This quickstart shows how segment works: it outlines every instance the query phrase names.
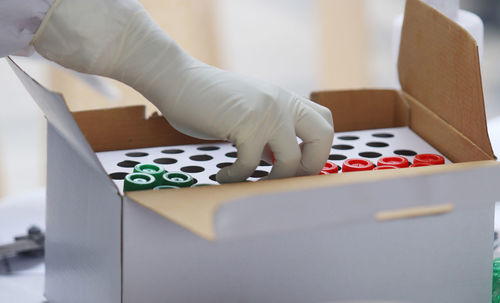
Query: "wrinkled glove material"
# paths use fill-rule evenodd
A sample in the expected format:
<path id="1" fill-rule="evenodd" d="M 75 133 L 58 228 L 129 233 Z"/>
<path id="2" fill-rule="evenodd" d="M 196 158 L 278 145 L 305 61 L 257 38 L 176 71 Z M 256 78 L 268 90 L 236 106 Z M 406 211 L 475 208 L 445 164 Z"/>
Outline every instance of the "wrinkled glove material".
<path id="1" fill-rule="evenodd" d="M 41 55 L 66 67 L 81 72 L 109 77 L 125 83 L 137 90 L 158 108 L 173 127 L 188 135 L 203 139 L 221 139 L 234 143 L 238 150 L 238 158 L 233 165 L 223 168 L 217 175 L 217 180 L 222 183 L 242 181 L 249 177 L 259 164 L 264 150 L 272 150 L 275 160 L 269 179 L 318 174 L 328 157 L 333 139 L 333 121 L 330 111 L 326 108 L 281 88 L 207 65 L 195 59 L 186 52 L 154 22 L 144 8 L 136 0 L 56 0 L 38 30 L 32 43 Z M 297 135 L 303 142 L 299 145 L 297 141 Z"/>

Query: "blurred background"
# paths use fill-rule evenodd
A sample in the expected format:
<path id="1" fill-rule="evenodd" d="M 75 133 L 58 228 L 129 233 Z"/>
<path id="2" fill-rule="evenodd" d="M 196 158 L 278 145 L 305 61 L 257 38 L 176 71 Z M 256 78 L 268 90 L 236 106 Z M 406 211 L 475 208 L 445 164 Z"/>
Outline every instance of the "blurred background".
<path id="1" fill-rule="evenodd" d="M 154 19 L 178 41 L 192 55 L 210 64 L 239 73 L 251 75 L 276 84 L 306 96 L 312 91 L 329 89 L 371 87 L 393 88 L 398 86 L 391 40 L 393 21 L 404 9 L 405 0 L 164 0 L 141 0 Z M 45 121 L 42 114 L 12 72 L 4 59 L 0 59 L 0 191 L 0 197 L 29 191 L 45 186 Z M 30 58 L 15 58 L 16 62 L 47 87 L 63 93 L 72 111 L 140 103 L 147 104 L 145 100 L 131 89 L 109 79 L 98 79 L 82 76 L 49 63 L 40 57 L 35 56 Z M 482 62 L 483 83 L 488 118 L 494 120 L 500 116 L 500 1 L 496 0 L 461 0 L 461 7 L 479 15 L 485 23 L 485 47 Z M 489 135 L 493 140 L 500 137 L 500 130 Z M 155 110 L 149 106 L 148 112 Z"/>

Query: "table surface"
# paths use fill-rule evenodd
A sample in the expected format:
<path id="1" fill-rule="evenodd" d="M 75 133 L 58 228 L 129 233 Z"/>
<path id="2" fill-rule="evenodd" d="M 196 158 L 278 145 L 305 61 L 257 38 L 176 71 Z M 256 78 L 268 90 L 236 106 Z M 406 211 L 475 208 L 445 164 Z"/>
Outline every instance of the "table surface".
<path id="1" fill-rule="evenodd" d="M 30 226 L 35 225 L 45 230 L 45 188 L 39 189 L 3 199 L 0 203 L 0 244 L 8 243 L 12 242 L 14 236 L 26 234 L 27 230 Z M 21 269 L 11 274 L 0 271 L 0 302 L 33 303 L 42 303 L 46 301 L 43 295 L 44 273 L 45 270 L 42 258 L 23 261 L 17 260 L 11 264 L 14 269 Z M 500 116 L 489 121 L 489 128 L 490 136 L 495 154 L 500 155 Z M 495 211 L 495 230 L 500 231 L 500 203 L 497 203 Z M 494 254 L 500 256 L 500 251 Z"/>
<path id="2" fill-rule="evenodd" d="M 24 194 L 7 198 L 0 202 L 0 244 L 12 243 L 14 236 L 23 235 L 27 233 L 27 229 L 32 225 L 36 225 L 44 230 L 45 224 L 45 189 L 41 188 Z M 0 269 L 0 302 L 35 303 L 46 302 L 43 296 L 44 270 L 43 257 L 23 261 L 19 260 L 15 260 L 11 263 L 12 269 L 21 269 L 8 275 L 3 269 Z"/>

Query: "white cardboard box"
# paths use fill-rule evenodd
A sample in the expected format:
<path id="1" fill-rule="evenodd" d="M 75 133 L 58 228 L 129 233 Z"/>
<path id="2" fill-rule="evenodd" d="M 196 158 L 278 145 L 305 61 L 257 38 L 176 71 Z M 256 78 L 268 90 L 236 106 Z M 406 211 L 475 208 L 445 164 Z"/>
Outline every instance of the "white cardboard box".
<path id="1" fill-rule="evenodd" d="M 176 132 L 159 116 L 144 119 L 143 109 L 136 107 L 74 113 L 69 111 L 61 95 L 48 91 L 11 61 L 11 66 L 44 112 L 48 121 L 47 236 L 46 245 L 46 296 L 50 302 L 332 302 L 338 300 L 390 300 L 406 302 L 489 302 L 491 298 L 492 240 L 494 203 L 500 196 L 500 166 L 495 162 L 487 134 L 476 45 L 467 33 L 433 9 L 416 0 L 408 0 L 400 54 L 399 69 L 403 91 L 379 90 L 340 91 L 313 94 L 313 99 L 332 108 L 337 131 L 403 126 L 407 126 L 456 163 L 444 166 L 295 178 L 281 180 L 176 190 L 131 192 L 123 197 L 94 154 L 101 151 L 201 142 Z M 385 215 L 396 216 L 394 220 L 382 220 Z"/>

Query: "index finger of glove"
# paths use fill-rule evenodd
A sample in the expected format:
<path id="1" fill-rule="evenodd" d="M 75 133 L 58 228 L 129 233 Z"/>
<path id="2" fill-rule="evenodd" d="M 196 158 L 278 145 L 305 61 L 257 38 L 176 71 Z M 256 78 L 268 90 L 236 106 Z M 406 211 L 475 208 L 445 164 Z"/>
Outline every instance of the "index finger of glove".
<path id="1" fill-rule="evenodd" d="M 297 136 L 303 140 L 301 145 L 302 155 L 299 167 L 297 171 L 297 175 L 311 175 L 318 174 L 324 166 L 327 160 L 331 150 L 331 145 L 333 141 L 334 131 L 333 126 L 318 112 L 306 105 L 302 105 L 305 107 L 302 111 L 296 123 L 296 130 Z"/>

